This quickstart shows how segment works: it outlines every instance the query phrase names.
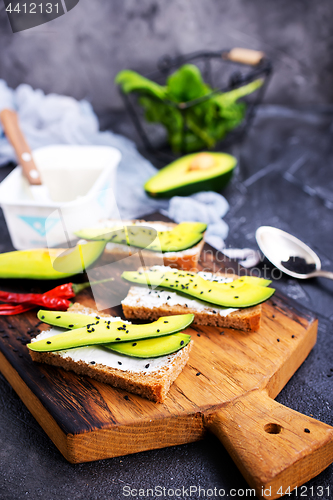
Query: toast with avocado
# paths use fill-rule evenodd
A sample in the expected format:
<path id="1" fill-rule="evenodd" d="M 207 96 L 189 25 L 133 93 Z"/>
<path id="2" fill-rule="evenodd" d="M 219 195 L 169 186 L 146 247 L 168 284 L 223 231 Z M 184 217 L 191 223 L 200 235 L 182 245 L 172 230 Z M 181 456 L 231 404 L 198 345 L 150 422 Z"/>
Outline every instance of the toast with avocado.
<path id="1" fill-rule="evenodd" d="M 122 277 L 133 284 L 122 304 L 123 311 L 126 318 L 138 318 L 146 320 L 153 320 L 160 316 L 189 313 L 194 314 L 193 324 L 231 328 L 244 331 L 255 331 L 259 329 L 261 318 L 261 303 L 266 300 L 274 293 L 274 289 L 268 287 L 270 281 L 254 277 L 230 275 L 220 273 L 200 272 L 196 273 L 179 271 L 166 266 L 154 266 L 150 268 L 141 268 L 136 272 L 124 272 Z"/>
<path id="2" fill-rule="evenodd" d="M 51 328 L 42 332 L 28 345 L 30 355 L 33 361 L 57 366 L 80 375 L 84 375 L 110 385 L 140 396 L 155 402 L 163 402 L 171 386 L 186 365 L 193 342 L 188 334 L 181 332 L 194 320 L 191 314 L 175 316 L 171 318 L 159 318 L 156 322 L 145 325 L 134 325 L 119 318 L 99 313 L 76 302 L 68 312 L 50 311 L 39 311 L 38 316 L 40 320 L 49 324 Z"/>
<path id="3" fill-rule="evenodd" d="M 101 221 L 97 226 L 90 228 L 83 228 L 75 234 L 80 238 L 86 240 L 102 240 L 107 241 L 105 251 L 107 258 L 118 260 L 132 255 L 140 251 L 141 257 L 147 266 L 164 263 L 164 265 L 171 266 L 180 269 L 196 271 L 201 251 L 204 244 L 204 234 L 207 226 L 203 223 L 197 222 L 185 222 L 178 224 L 169 222 L 157 221 L 131 220 L 123 221 L 110 219 Z"/>

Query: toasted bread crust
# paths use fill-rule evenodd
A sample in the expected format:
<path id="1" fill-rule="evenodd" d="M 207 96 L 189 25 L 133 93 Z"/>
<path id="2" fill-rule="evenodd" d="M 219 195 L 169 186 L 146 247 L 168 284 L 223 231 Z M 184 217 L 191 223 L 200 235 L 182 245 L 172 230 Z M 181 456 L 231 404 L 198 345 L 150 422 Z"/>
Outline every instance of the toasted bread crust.
<path id="1" fill-rule="evenodd" d="M 193 341 L 173 355 L 174 359 L 166 366 L 154 372 L 141 372 L 139 373 L 121 370 L 100 364 L 91 365 L 83 361 L 77 362 L 70 358 L 65 358 L 59 355 L 55 352 L 37 352 L 29 350 L 30 355 L 33 361 L 44 363 L 60 367 L 66 370 L 74 372 L 79 375 L 84 375 L 99 381 L 141 396 L 155 402 L 163 402 L 172 384 L 182 371 L 188 360 Z M 79 312 L 87 314 L 97 312 L 92 309 L 82 306 L 81 304 L 75 303 L 70 310 L 74 312 Z M 101 316 L 107 316 L 106 314 L 97 313 Z"/>
<path id="2" fill-rule="evenodd" d="M 158 308 L 136 307 L 130 306 L 123 304 L 123 311 L 126 318 L 131 319 L 135 318 L 149 320 L 155 320 L 162 316 L 181 314 L 194 314 L 195 318 L 193 324 L 209 326 L 215 326 L 225 328 L 231 328 L 244 331 L 255 331 L 259 329 L 261 317 L 261 305 L 256 306 L 232 312 L 226 316 L 222 316 L 218 314 L 211 314 L 200 311 L 200 313 L 194 309 L 184 307 L 179 305 L 173 306 L 164 305 Z"/>
<path id="3" fill-rule="evenodd" d="M 262 311 L 261 304 L 251 307 L 241 309 L 232 312 L 226 316 L 223 316 L 218 314 L 201 311 L 180 305 L 172 305 L 164 304 L 159 307 L 152 308 L 141 306 L 126 305 L 126 298 L 122 304 L 124 314 L 127 319 L 137 318 L 140 319 L 154 320 L 161 316 L 180 314 L 186 314 L 190 313 L 195 315 L 193 324 L 209 326 L 215 326 L 225 328 L 231 328 L 244 331 L 255 331 L 259 329 L 261 321 L 261 313 Z M 233 274 L 213 273 L 217 276 L 225 276 L 229 278 L 238 279 L 237 275 Z M 134 293 L 135 287 L 131 287 L 128 293 L 127 297 Z M 138 271 L 144 271 L 148 269 L 141 267 Z M 209 307 L 214 311 L 214 306 L 212 305 Z"/>

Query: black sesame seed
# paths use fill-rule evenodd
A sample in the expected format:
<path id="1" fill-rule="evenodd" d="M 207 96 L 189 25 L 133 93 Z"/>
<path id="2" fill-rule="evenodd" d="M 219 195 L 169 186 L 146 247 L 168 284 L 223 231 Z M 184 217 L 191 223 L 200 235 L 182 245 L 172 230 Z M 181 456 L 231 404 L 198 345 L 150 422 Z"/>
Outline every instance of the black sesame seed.
<path id="1" fill-rule="evenodd" d="M 164 321 L 164 323 L 168 323 L 168 321 Z"/>
<path id="2" fill-rule="evenodd" d="M 132 346 L 136 346 L 138 344 L 136 343 L 132 343 Z"/>
<path id="3" fill-rule="evenodd" d="M 293 338 L 295 338 L 295 335 L 290 336 Z"/>
<path id="4" fill-rule="evenodd" d="M 197 372 L 196 375 L 197 376 L 201 375 L 201 372 Z"/>
<path id="5" fill-rule="evenodd" d="M 95 364 L 95 361 L 91 361 L 90 364 L 93 364 L 91 365 Z"/>
<path id="6" fill-rule="evenodd" d="M 213 314 L 217 314 L 217 311 L 213 310 L 212 309 Z"/>
<path id="7" fill-rule="evenodd" d="M 183 339 L 180 343 L 181 347 L 184 343 L 184 342 Z"/>
<path id="8" fill-rule="evenodd" d="M 157 332 L 160 332 L 159 328 L 158 330 L 157 328 Z"/>
<path id="9" fill-rule="evenodd" d="M 145 368 L 148 369 L 150 365 L 149 363 L 145 365 Z"/>
<path id="10" fill-rule="evenodd" d="M 119 363 L 117 364 L 122 365 L 122 362 L 120 361 L 117 362 Z"/>
<path id="11" fill-rule="evenodd" d="M 224 335 L 224 331 L 222 331 L 221 330 L 220 335 Z"/>
<path id="12" fill-rule="evenodd" d="M 205 292 L 201 291 L 200 294 L 203 294 Z"/>
<path id="13" fill-rule="evenodd" d="M 57 316 L 56 319 L 60 319 L 61 317 L 62 316 Z M 43 316 L 43 318 L 44 318 L 44 317 Z M 37 325 L 36 324 L 36 326 L 37 326 Z"/>
<path id="14" fill-rule="evenodd" d="M 239 296 L 235 296 L 234 298 L 239 298 Z"/>
<path id="15" fill-rule="evenodd" d="M 51 341 L 48 341 L 45 343 L 50 344 L 51 344 Z"/>
<path id="16" fill-rule="evenodd" d="M 121 339 L 122 338 L 117 338 L 114 340 L 120 341 Z"/>
<path id="17" fill-rule="evenodd" d="M 44 314 L 41 318 L 42 319 L 46 318 L 45 317 Z"/>
<path id="18" fill-rule="evenodd" d="M 307 428 L 305 428 L 304 431 L 306 433 L 310 433 L 310 430 Z"/>
<path id="19" fill-rule="evenodd" d="M 272 318 L 275 318 L 275 315 L 273 313 Z"/>
<path id="20" fill-rule="evenodd" d="M 168 296 L 167 299 L 168 300 L 172 297 Z"/>
<path id="21" fill-rule="evenodd" d="M 280 342 L 280 339 L 278 337 L 277 342 Z"/>
<path id="22" fill-rule="evenodd" d="M 200 333 L 197 333 L 197 336 L 200 337 L 201 336 Z"/>
<path id="23" fill-rule="evenodd" d="M 71 324 L 67 327 L 72 328 L 75 326 L 72 324 Z"/>
<path id="24" fill-rule="evenodd" d="M 129 396 L 125 395 L 124 398 L 125 400 L 129 401 L 129 399 L 130 401 Z"/>

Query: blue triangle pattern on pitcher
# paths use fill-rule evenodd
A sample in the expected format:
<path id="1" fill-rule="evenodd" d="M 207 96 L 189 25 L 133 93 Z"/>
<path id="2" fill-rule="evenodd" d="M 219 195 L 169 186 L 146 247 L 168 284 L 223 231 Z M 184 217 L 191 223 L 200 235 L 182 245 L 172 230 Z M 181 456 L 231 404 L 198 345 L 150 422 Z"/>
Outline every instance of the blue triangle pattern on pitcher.
<path id="1" fill-rule="evenodd" d="M 49 230 L 53 228 L 60 220 L 59 218 L 40 217 L 30 216 L 19 216 L 20 220 L 21 219 L 27 224 L 35 231 L 41 236 L 45 236 Z M 46 221 L 48 221 L 48 226 L 46 229 Z"/>

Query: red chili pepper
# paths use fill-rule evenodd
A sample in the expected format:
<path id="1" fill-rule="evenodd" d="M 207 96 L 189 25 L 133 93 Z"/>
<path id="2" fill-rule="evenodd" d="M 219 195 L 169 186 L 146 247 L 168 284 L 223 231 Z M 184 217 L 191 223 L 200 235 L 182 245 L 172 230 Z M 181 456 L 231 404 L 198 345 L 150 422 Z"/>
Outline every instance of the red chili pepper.
<path id="1" fill-rule="evenodd" d="M 113 277 L 109 279 L 106 279 L 93 282 L 92 283 L 88 282 L 82 283 L 83 284 L 68 283 L 61 285 L 45 293 L 44 295 L 55 297 L 60 297 L 69 299 L 73 297 L 86 288 L 94 285 L 110 281 L 113 281 Z"/>
<path id="2" fill-rule="evenodd" d="M 52 297 L 45 294 L 28 294 L 5 292 L 0 292 L 0 300 L 1 300 L 16 304 L 38 305 L 52 309 L 61 308 L 58 310 L 67 310 L 72 303 L 66 299 L 58 297 Z"/>
<path id="3" fill-rule="evenodd" d="M 57 287 L 43 294 L 21 293 L 8 292 L 0 291 L 0 300 L 12 303 L 17 304 L 17 309 L 9 304 L 0 304 L 0 314 L 6 315 L 6 311 L 19 311 L 17 312 L 8 312 L 7 314 L 17 314 L 33 308 L 36 306 L 41 306 L 49 309 L 66 311 L 70 307 L 71 303 L 68 299 L 73 297 L 82 290 L 89 286 L 113 280 L 113 278 L 90 283 L 88 282 L 81 284 L 68 283 Z"/>
<path id="4" fill-rule="evenodd" d="M 0 315 L 13 315 L 20 314 L 35 308 L 35 305 L 28 305 L 14 304 L 16 305 L 8 304 L 0 304 Z"/>

